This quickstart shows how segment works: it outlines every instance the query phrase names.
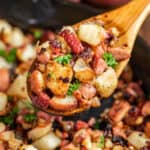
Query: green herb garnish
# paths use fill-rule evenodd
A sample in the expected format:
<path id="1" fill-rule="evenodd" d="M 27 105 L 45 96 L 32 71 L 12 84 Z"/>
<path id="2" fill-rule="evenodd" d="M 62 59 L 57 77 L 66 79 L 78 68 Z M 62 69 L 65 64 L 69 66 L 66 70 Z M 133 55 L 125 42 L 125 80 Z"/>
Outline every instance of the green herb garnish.
<path id="1" fill-rule="evenodd" d="M 5 50 L 0 50 L 0 57 L 1 55 L 4 59 L 5 58 L 6 61 L 10 63 L 17 61 L 16 60 L 16 49 L 14 48 L 12 49 L 7 53 Z"/>
<path id="2" fill-rule="evenodd" d="M 42 37 L 43 33 L 43 32 L 39 30 L 35 30 L 33 33 L 33 34 L 35 38 L 36 39 L 40 39 Z"/>
<path id="3" fill-rule="evenodd" d="M 13 107 L 13 110 L 6 116 L 0 117 L 0 121 L 6 124 L 7 125 L 11 125 L 9 126 L 13 125 L 14 122 L 17 114 L 19 110 L 18 109 L 16 106 L 14 109 Z"/>
<path id="4" fill-rule="evenodd" d="M 77 90 L 79 88 L 80 84 L 78 80 L 74 81 L 76 82 L 70 84 L 67 94 L 67 95 L 71 96 L 75 90 Z"/>
<path id="5" fill-rule="evenodd" d="M 99 129 L 100 125 L 100 123 L 97 119 L 96 122 L 94 125 L 94 129 Z"/>
<path id="6" fill-rule="evenodd" d="M 1 49 L 0 52 L 0 56 L 4 57 L 4 59 L 6 55 L 6 51 Z"/>
<path id="7" fill-rule="evenodd" d="M 67 54 L 65 55 L 56 57 L 55 60 L 57 62 L 64 65 L 67 64 L 69 64 L 72 58 L 72 55 L 71 54 Z"/>
<path id="8" fill-rule="evenodd" d="M 108 66 L 113 67 L 111 68 L 116 68 L 114 67 L 118 64 L 116 60 L 112 54 L 107 52 L 106 51 L 103 55 L 103 57 Z"/>
<path id="9" fill-rule="evenodd" d="M 25 114 L 24 116 L 24 120 L 27 122 L 31 122 L 35 120 L 36 119 L 36 115 L 34 114 Z"/>
<path id="10" fill-rule="evenodd" d="M 105 143 L 105 139 L 104 136 L 100 136 L 99 142 L 97 146 L 101 148 L 104 148 Z"/>

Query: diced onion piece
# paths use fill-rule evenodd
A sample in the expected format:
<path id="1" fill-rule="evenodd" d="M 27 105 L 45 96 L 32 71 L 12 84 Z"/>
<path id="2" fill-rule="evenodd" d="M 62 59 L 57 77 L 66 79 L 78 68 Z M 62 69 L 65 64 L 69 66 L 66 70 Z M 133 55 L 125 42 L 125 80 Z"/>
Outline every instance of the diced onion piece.
<path id="1" fill-rule="evenodd" d="M 47 134 L 51 129 L 51 123 L 48 124 L 44 125 L 46 126 L 39 126 L 34 128 L 28 132 L 28 138 L 34 140 L 35 140 Z"/>
<path id="2" fill-rule="evenodd" d="M 120 145 L 115 145 L 112 150 L 124 150 L 124 148 Z"/>
<path id="3" fill-rule="evenodd" d="M 7 62 L 3 57 L 0 57 L 0 68 L 5 68 L 10 69 L 14 66 L 12 64 Z"/>
<path id="4" fill-rule="evenodd" d="M 36 56 L 36 52 L 32 45 L 28 45 L 23 49 L 18 49 L 17 51 L 17 55 L 20 60 L 25 62 L 35 58 Z"/>
<path id="5" fill-rule="evenodd" d="M 4 131 L 6 128 L 6 127 L 4 123 L 0 122 L 0 133 Z"/>
<path id="6" fill-rule="evenodd" d="M 61 140 L 53 133 L 50 133 L 46 135 L 39 139 L 34 142 L 33 143 L 33 144 L 37 149 L 42 150 L 54 150 L 61 144 Z"/>
<path id="7" fill-rule="evenodd" d="M 102 32 L 103 28 L 99 25 L 92 23 L 85 23 L 87 24 L 82 24 L 79 26 L 78 35 L 80 40 L 85 42 L 93 46 L 95 46 L 99 44 L 103 38 L 102 39 L 103 35 Z"/>
<path id="8" fill-rule="evenodd" d="M 3 93 L 0 93 L 0 111 L 2 111 L 6 108 L 7 104 L 7 95 Z"/>
<path id="9" fill-rule="evenodd" d="M 0 50 L 5 50 L 6 48 L 6 46 L 3 41 L 0 40 Z"/>
<path id="10" fill-rule="evenodd" d="M 34 146 L 30 145 L 25 145 L 21 146 L 22 147 L 18 150 L 37 150 Z"/>
<path id="11" fill-rule="evenodd" d="M 75 63 L 75 64 L 73 68 L 75 72 L 83 71 L 89 68 L 88 66 L 82 58 L 78 59 Z"/>
<path id="12" fill-rule="evenodd" d="M 18 76 L 13 82 L 9 88 L 7 92 L 8 95 L 11 96 L 15 96 L 19 98 L 25 98 L 29 99 L 29 97 L 27 91 L 27 86 L 26 82 L 27 78 L 27 73 L 25 73 L 23 74 Z"/>
<path id="13" fill-rule="evenodd" d="M 82 141 L 82 145 L 88 150 L 91 150 L 92 148 L 92 144 L 91 137 L 90 136 L 86 136 L 86 138 Z"/>
<path id="14" fill-rule="evenodd" d="M 105 97 L 107 97 L 111 95 L 117 86 L 117 82 L 118 80 L 115 72 L 110 66 L 105 72 L 97 77 L 95 81 L 95 85 L 97 89 L 98 93 L 99 91 L 100 96 Z"/>
<path id="15" fill-rule="evenodd" d="M 139 149 L 147 145 L 147 142 L 150 141 L 146 136 L 145 134 L 137 131 L 132 132 L 130 135 L 129 135 L 127 139 L 129 143 L 136 147 L 138 149 Z"/>
<path id="16" fill-rule="evenodd" d="M 24 34 L 22 32 L 19 28 L 15 28 L 11 31 L 13 32 L 7 37 L 7 42 L 13 46 L 16 47 L 22 46 L 24 43 Z"/>
<path id="17" fill-rule="evenodd" d="M 15 136 L 15 135 L 13 131 L 7 131 L 0 133 L 0 140 L 8 141 L 16 137 Z"/>
<path id="18" fill-rule="evenodd" d="M 9 24 L 4 20 L 0 20 L 0 32 L 3 32 L 5 34 L 10 34 L 12 29 L 10 24 Z"/>

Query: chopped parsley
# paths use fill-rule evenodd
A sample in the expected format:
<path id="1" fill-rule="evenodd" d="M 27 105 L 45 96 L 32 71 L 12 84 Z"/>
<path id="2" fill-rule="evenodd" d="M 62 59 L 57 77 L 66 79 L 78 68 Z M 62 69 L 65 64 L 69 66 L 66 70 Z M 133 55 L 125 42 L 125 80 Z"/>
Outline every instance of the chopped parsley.
<path id="1" fill-rule="evenodd" d="M 35 120 L 36 119 L 36 115 L 34 114 L 25 114 L 24 116 L 24 120 L 27 122 L 31 122 Z"/>
<path id="2" fill-rule="evenodd" d="M 105 139 L 104 136 L 100 136 L 99 142 L 97 146 L 101 148 L 104 148 L 105 143 Z"/>
<path id="3" fill-rule="evenodd" d="M 0 57 L 1 55 L 4 59 L 5 58 L 6 61 L 10 63 L 17 61 L 16 60 L 16 49 L 14 48 L 12 49 L 8 52 L 4 50 L 0 50 Z"/>
<path id="4" fill-rule="evenodd" d="M 77 90 L 79 88 L 80 84 L 78 80 L 74 81 L 76 82 L 70 84 L 67 94 L 67 95 L 71 96 L 75 90 Z"/>
<path id="5" fill-rule="evenodd" d="M 12 111 L 10 111 L 10 113 L 6 116 L 0 117 L 0 121 L 6 124 L 6 125 L 10 125 L 10 126 L 14 124 L 15 119 L 18 112 L 19 111 L 17 107 L 15 107 L 15 109 L 14 107 Z"/>
<path id="6" fill-rule="evenodd" d="M 107 52 L 106 51 L 103 55 L 103 57 L 108 66 L 113 67 L 111 68 L 116 68 L 114 67 L 118 64 L 116 60 L 112 54 Z"/>
<path id="7" fill-rule="evenodd" d="M 55 60 L 57 62 L 64 65 L 67 64 L 69 64 L 72 58 L 72 55 L 71 54 L 67 54 L 65 55 L 56 57 Z"/>
<path id="8" fill-rule="evenodd" d="M 94 125 L 94 129 L 99 129 L 100 125 L 100 121 L 98 120 L 96 120 L 96 123 Z"/>
<path id="9" fill-rule="evenodd" d="M 36 39 L 40 39 L 42 37 L 43 33 L 41 30 L 35 30 L 33 33 L 33 34 L 35 38 Z"/>

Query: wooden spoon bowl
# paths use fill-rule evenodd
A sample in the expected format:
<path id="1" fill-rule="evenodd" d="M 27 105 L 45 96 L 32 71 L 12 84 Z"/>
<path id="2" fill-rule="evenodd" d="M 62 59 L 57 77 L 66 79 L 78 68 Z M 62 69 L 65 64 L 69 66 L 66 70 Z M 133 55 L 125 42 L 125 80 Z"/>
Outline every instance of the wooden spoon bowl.
<path id="1" fill-rule="evenodd" d="M 114 46 L 126 46 L 126 49 L 131 53 L 138 33 L 140 28 L 150 12 L 150 0 L 132 0 L 131 2 L 119 8 L 112 11 L 107 12 L 88 19 L 82 21 L 74 25 L 73 26 L 77 28 L 80 25 L 84 23 L 89 22 L 101 20 L 105 23 L 104 26 L 104 28 L 117 27 L 117 28 L 119 31 L 120 32 L 119 41 L 115 43 L 116 45 Z M 129 60 L 127 60 L 122 62 L 117 66 L 116 71 L 118 78 L 127 64 Z"/>
<path id="2" fill-rule="evenodd" d="M 136 37 L 141 26 L 144 21 L 148 15 L 150 11 L 150 0 L 134 0 L 132 1 L 126 5 L 115 10 L 108 12 L 105 13 L 82 21 L 72 26 L 75 28 L 75 29 L 79 27 L 81 24 L 91 22 L 99 21 L 103 21 L 105 23 L 103 27 L 107 29 L 111 27 L 116 27 L 119 31 L 120 33 L 119 40 L 120 41 L 116 42 L 115 47 L 120 47 L 124 46 L 129 53 L 131 53 Z M 78 108 L 66 111 L 55 111 L 54 109 L 48 108 L 45 110 L 43 107 L 43 111 L 45 111 L 51 114 L 67 116 L 84 111 L 85 110 L 90 108 L 88 107 L 90 106 L 86 105 L 81 107 L 79 106 Z M 127 60 L 119 62 L 119 63 L 115 69 L 118 79 L 123 70 L 126 66 L 129 60 L 128 58 Z M 31 90 L 31 87 L 30 82 L 28 77 L 27 83 L 28 87 L 28 93 L 32 101 L 33 92 L 32 94 Z M 30 72 L 34 72 L 33 71 L 36 67 L 36 59 L 30 70 Z M 38 107 L 36 104 L 35 105 Z"/>

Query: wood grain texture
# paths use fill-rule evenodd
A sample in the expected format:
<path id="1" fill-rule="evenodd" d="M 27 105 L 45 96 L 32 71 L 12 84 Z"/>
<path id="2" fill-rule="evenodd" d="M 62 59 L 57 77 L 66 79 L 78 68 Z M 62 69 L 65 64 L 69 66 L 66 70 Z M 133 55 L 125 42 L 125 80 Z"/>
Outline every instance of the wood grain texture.
<path id="1" fill-rule="evenodd" d="M 115 47 L 119 46 L 123 46 L 126 45 L 126 50 L 130 52 L 128 53 L 131 53 L 138 33 L 141 26 L 146 18 L 150 12 L 150 0 L 132 0 L 131 2 L 115 10 L 108 12 L 99 15 L 82 21 L 74 25 L 75 28 L 77 28 L 80 24 L 94 21 L 101 20 L 105 22 L 105 26 L 104 26 L 106 29 L 110 27 L 116 27 L 119 29 L 120 33 L 119 40 L 115 45 Z M 116 68 L 116 71 L 118 78 L 127 64 L 129 60 L 125 60 L 125 61 L 120 62 Z"/>

